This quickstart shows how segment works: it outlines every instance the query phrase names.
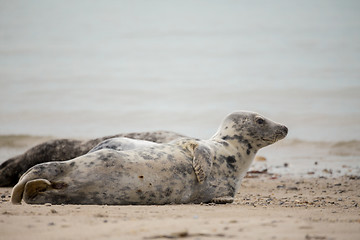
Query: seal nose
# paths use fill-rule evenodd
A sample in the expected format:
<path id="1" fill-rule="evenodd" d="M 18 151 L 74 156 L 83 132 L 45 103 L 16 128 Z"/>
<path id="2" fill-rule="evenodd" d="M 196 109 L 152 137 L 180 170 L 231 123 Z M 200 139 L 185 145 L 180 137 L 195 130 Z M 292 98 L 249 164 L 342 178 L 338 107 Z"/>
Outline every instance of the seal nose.
<path id="1" fill-rule="evenodd" d="M 283 126 L 282 129 L 284 132 L 286 136 L 288 132 L 288 128 L 285 126 Z"/>

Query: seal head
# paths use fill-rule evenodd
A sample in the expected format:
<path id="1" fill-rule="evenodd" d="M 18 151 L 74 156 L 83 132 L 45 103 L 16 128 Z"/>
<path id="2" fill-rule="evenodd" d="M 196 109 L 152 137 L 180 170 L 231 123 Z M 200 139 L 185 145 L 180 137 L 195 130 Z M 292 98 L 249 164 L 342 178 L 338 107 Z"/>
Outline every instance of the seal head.
<path id="1" fill-rule="evenodd" d="M 220 139 L 231 142 L 236 146 L 239 142 L 244 144 L 244 142 L 249 144 L 250 150 L 257 152 L 259 149 L 272 144 L 282 139 L 286 136 L 288 132 L 288 128 L 283 125 L 270 120 L 266 118 L 261 115 L 254 112 L 244 111 L 238 111 L 230 114 L 224 119 L 218 130 L 212 139 Z"/>

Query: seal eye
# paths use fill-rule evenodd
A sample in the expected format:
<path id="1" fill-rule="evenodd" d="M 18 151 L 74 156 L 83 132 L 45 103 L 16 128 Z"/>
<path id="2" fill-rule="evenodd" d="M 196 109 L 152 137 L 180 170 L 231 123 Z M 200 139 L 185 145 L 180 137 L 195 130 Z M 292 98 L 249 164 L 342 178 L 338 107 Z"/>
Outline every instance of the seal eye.
<path id="1" fill-rule="evenodd" d="M 262 118 L 257 118 L 256 120 L 256 124 L 257 123 L 261 125 L 265 123 L 265 120 Z"/>

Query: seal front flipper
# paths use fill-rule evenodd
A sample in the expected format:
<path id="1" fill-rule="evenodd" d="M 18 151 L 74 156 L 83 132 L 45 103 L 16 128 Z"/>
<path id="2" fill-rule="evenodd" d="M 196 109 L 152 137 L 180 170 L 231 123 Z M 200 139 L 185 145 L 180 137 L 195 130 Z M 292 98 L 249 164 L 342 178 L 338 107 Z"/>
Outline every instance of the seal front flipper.
<path id="1" fill-rule="evenodd" d="M 217 204 L 221 204 L 232 203 L 234 200 L 234 198 L 230 196 L 225 196 L 221 197 L 217 197 L 212 199 L 212 202 Z"/>
<path id="2" fill-rule="evenodd" d="M 199 183 L 203 183 L 208 175 L 210 174 L 212 166 L 213 160 L 213 156 L 212 152 L 210 148 L 203 145 L 196 144 L 194 151 L 193 164 L 193 168 L 194 170 Z"/>

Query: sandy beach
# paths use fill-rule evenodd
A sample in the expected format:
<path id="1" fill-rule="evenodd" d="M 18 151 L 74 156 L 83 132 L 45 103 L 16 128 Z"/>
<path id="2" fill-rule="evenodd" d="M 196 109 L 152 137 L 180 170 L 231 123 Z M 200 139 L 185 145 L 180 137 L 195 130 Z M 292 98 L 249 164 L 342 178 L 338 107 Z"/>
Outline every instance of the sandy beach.
<path id="1" fill-rule="evenodd" d="M 214 204 L 190 205 L 140 206 L 95 206 L 73 205 L 26 205 L 13 205 L 9 202 L 10 198 L 11 188 L 1 188 L 0 221 L 0 233 L 1 239 L 30 239 L 181 239 L 311 239 L 316 240 L 329 239 L 360 239 L 360 213 L 359 209 L 360 191 L 360 178 L 348 176 L 337 178 L 299 178 L 295 179 L 271 175 L 257 174 L 246 177 L 234 203 L 222 205 Z"/>
<path id="2" fill-rule="evenodd" d="M 311 0 L 295 1 L 280 0 L 275 3 L 268 1 L 160 1 L 70 1 L 1 1 L 0 17 L 0 164 L 45 141 L 64 138 L 69 139 L 88 140 L 113 134 L 165 130 L 200 139 L 208 139 L 215 134 L 221 122 L 229 113 L 240 110 L 253 111 L 288 127 L 289 131 L 285 139 L 259 151 L 251 168 L 232 204 L 220 204 L 141 206 L 58 205 L 14 205 L 10 203 L 11 188 L 0 188 L 0 240 L 133 239 L 224 239 L 319 240 L 360 239 L 360 74 L 360 1 Z"/>
<path id="3" fill-rule="evenodd" d="M 337 149 L 332 145 L 321 148 L 317 145 L 317 151 L 305 144 L 300 147 L 290 141 L 273 145 L 265 155 L 261 154 L 257 156 L 232 204 L 173 205 L 157 206 L 131 206 L 41 205 L 14 205 L 10 203 L 11 188 L 0 188 L 0 239 L 33 239 L 200 239 L 311 239 L 315 240 L 332 239 L 360 239 L 360 178 L 358 174 L 357 153 L 346 148 L 340 149 L 355 155 L 347 163 L 339 154 L 335 154 Z M 0 154 L 3 159 L 22 153 L 38 143 L 52 138 L 27 136 L 3 136 L 1 140 Z M 305 150 L 312 152 L 311 157 Z M 293 155 L 300 156 L 297 160 Z"/>

